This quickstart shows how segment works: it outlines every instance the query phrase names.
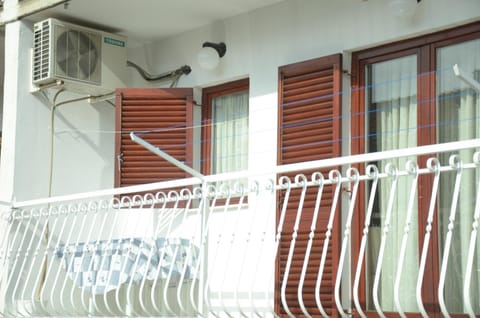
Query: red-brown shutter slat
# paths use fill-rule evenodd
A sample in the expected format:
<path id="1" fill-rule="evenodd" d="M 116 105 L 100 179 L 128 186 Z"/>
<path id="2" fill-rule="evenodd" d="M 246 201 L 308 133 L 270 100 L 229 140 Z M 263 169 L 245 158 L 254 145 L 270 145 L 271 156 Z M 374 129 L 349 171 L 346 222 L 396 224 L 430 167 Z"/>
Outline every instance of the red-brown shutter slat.
<path id="1" fill-rule="evenodd" d="M 158 147 L 176 159 L 192 166 L 193 140 L 193 133 L 191 128 L 193 112 L 193 90 L 189 88 L 150 89 L 136 88 L 117 89 L 116 96 L 116 127 L 117 132 L 116 143 L 116 155 L 122 158 L 121 162 L 117 160 L 115 178 L 116 187 L 171 180 L 191 177 L 186 172 L 137 144 L 130 139 L 130 132 L 137 132 L 139 137 Z"/>
<path id="2" fill-rule="evenodd" d="M 285 66 L 279 68 L 279 111 L 278 160 L 279 165 L 336 157 L 340 156 L 341 62 L 341 55 L 338 54 Z M 309 188 L 306 193 L 301 220 L 288 279 L 286 296 L 289 308 L 295 316 L 301 317 L 303 314 L 298 303 L 297 291 L 309 237 L 316 197 L 317 189 Z M 334 187 L 325 185 L 311 253 L 305 281 L 303 288 L 303 300 L 310 314 L 316 317 L 320 315 L 315 300 L 315 289 L 327 224 L 333 199 Z M 276 310 L 282 317 L 287 316 L 280 302 L 280 288 L 284 278 L 287 259 L 300 197 L 301 189 L 296 189 L 291 192 L 278 253 L 276 273 Z M 328 249 L 327 259 L 323 275 L 320 296 L 323 305 L 330 317 L 337 317 L 334 301 L 334 285 L 338 262 L 340 244 L 338 209 L 333 232 Z M 277 213 L 277 221 L 285 194 L 281 193 L 278 198 L 279 206 Z M 320 171 L 327 180 L 329 169 Z M 302 171 L 309 179 L 313 171 Z M 295 173 L 288 176 L 294 182 Z"/>

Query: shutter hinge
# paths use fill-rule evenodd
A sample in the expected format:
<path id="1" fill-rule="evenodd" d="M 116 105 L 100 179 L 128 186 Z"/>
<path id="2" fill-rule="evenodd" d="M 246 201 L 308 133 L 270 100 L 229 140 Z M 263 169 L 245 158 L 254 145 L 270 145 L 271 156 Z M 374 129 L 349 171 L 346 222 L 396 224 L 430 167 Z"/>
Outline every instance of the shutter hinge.
<path id="1" fill-rule="evenodd" d="M 123 164 L 124 160 L 123 153 L 120 153 L 117 157 L 117 164 L 118 172 L 121 172 L 122 162 Z"/>

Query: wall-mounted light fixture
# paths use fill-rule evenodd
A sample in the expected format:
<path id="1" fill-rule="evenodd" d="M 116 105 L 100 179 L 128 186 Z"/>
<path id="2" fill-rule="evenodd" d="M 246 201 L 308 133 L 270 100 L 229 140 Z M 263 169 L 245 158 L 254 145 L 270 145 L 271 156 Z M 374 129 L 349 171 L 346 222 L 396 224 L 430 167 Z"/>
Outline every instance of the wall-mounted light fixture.
<path id="1" fill-rule="evenodd" d="M 211 70 L 215 69 L 218 65 L 221 57 L 225 55 L 226 51 L 226 47 L 225 43 L 221 42 L 220 43 L 204 42 L 201 49 L 198 53 L 197 58 L 198 63 L 202 69 Z"/>
<path id="2" fill-rule="evenodd" d="M 422 2 L 420 1 L 422 0 L 390 0 L 389 2 L 389 6 L 392 13 L 395 16 L 403 18 L 411 17 L 415 14 L 417 7 L 418 3 Z"/>

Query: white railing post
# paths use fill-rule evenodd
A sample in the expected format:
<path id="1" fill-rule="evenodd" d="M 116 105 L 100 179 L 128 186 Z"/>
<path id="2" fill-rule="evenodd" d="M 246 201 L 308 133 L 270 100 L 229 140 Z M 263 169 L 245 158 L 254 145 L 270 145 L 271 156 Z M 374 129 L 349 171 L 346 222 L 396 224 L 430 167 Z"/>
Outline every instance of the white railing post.
<path id="1" fill-rule="evenodd" d="M 208 182 L 204 181 L 202 184 L 203 205 L 201 207 L 200 230 L 200 236 L 201 240 L 200 245 L 200 253 L 198 263 L 199 268 L 197 270 L 196 275 L 200 270 L 197 303 L 198 301 L 198 313 L 203 317 L 207 317 L 210 309 L 204 301 L 204 288 L 208 273 L 207 274 L 208 264 L 208 232 L 211 220 L 211 214 L 214 212 L 209 210 L 212 204 L 212 211 L 216 204 L 216 195 L 210 203 L 209 196 L 210 189 Z M 194 290 L 193 285 L 192 287 L 191 294 L 193 294 Z"/>
<path id="2" fill-rule="evenodd" d="M 290 268 L 292 264 L 293 256 L 300 222 L 303 209 L 303 205 L 306 193 L 307 187 L 307 181 L 306 177 L 302 174 L 296 176 L 295 183 L 301 185 L 302 188 L 297 211 L 293 228 L 292 236 L 286 265 L 285 266 L 283 279 L 281 287 L 281 300 L 283 308 L 290 317 L 295 318 L 295 315 L 291 311 L 289 307 L 287 302 L 286 295 L 287 284 L 290 272 Z"/>
<path id="3" fill-rule="evenodd" d="M 405 221 L 404 232 L 402 239 L 396 274 L 394 284 L 394 302 L 397 309 L 399 313 L 402 318 L 406 318 L 405 312 L 403 311 L 400 300 L 400 286 L 404 263 L 407 251 L 407 247 L 408 239 L 414 211 L 414 207 L 416 200 L 417 187 L 419 174 L 419 168 L 416 162 L 410 160 L 407 161 L 405 166 L 406 170 L 412 177 L 410 189 L 410 193 L 408 199 L 408 203 Z"/>
<path id="4" fill-rule="evenodd" d="M 378 168 L 374 165 L 367 165 L 366 171 L 368 178 L 367 180 L 373 180 L 370 191 L 367 208 L 365 215 L 364 224 L 361 242 L 360 244 L 359 255 L 357 259 L 357 264 L 354 281 L 353 288 L 353 294 L 355 307 L 359 314 L 363 318 L 367 317 L 362 308 L 360 303 L 359 292 L 360 281 L 362 273 L 362 270 L 368 239 L 369 228 L 375 201 L 377 188 L 379 180 L 379 173 Z"/>
<path id="5" fill-rule="evenodd" d="M 287 176 L 281 176 L 278 181 L 279 187 L 279 191 L 285 190 L 285 192 L 281 206 L 279 219 L 276 228 L 275 241 L 275 245 L 273 257 L 273 260 L 276 260 L 279 254 L 280 246 L 280 241 L 281 241 L 284 229 L 283 228 L 285 221 L 287 209 L 292 188 L 291 181 Z M 276 275 L 272 275 L 272 281 Z M 279 317 L 279 314 L 275 316 Z M 272 311 L 274 312 L 274 308 Z"/>
<path id="6" fill-rule="evenodd" d="M 321 296 L 321 288 L 324 271 L 328 252 L 328 248 L 334 224 L 334 222 L 337 210 L 337 205 L 339 200 L 339 196 L 341 191 L 341 185 L 342 177 L 340 171 L 336 170 L 331 170 L 329 173 L 329 180 L 331 185 L 335 187 L 332 204 L 330 211 L 329 217 L 324 239 L 322 253 L 315 288 L 315 299 L 317 307 L 321 314 L 324 318 L 328 318 L 329 316 L 326 311 L 326 309 L 322 303 Z"/>
<path id="7" fill-rule="evenodd" d="M 322 174 L 318 172 L 312 173 L 312 180 L 316 186 L 318 186 L 314 210 L 310 230 L 309 238 L 306 251 L 301 273 L 298 290 L 297 296 L 299 300 L 300 309 L 306 317 L 311 318 L 311 315 L 308 311 L 304 303 L 303 298 L 303 287 L 308 269 L 308 265 L 313 244 L 315 235 L 316 227 L 317 222 L 320 208 L 321 199 L 323 194 L 324 182 L 324 178 Z"/>
<path id="8" fill-rule="evenodd" d="M 474 211 L 472 229 L 469 244 L 467 259 L 467 263 L 465 271 L 464 283 L 463 294 L 464 304 L 466 313 L 472 318 L 476 317 L 472 305 L 470 291 L 471 283 L 471 279 L 473 272 L 473 266 L 478 233 L 478 229 L 480 218 L 480 184 L 477 184 L 477 193 L 475 203 L 475 207 Z M 474 163 L 478 166 L 480 165 L 480 152 L 475 152 L 473 159 Z"/>
<path id="9" fill-rule="evenodd" d="M 344 265 L 346 261 L 347 251 L 350 241 L 351 228 L 354 210 L 355 205 L 357 196 L 358 188 L 360 181 L 360 175 L 359 171 L 355 168 L 352 167 L 347 169 L 347 173 L 348 182 L 354 183 L 351 192 L 350 203 L 348 209 L 347 218 L 345 222 L 345 227 L 340 254 L 338 266 L 338 270 L 336 276 L 336 280 L 334 288 L 335 302 L 338 311 L 342 317 L 350 317 L 349 314 L 344 311 L 341 297 L 340 293 L 343 271 Z"/>
<path id="10" fill-rule="evenodd" d="M 375 308 L 377 312 L 380 317 L 385 318 L 385 315 L 382 309 L 379 298 L 380 279 L 382 271 L 382 267 L 388 235 L 390 228 L 390 222 L 394 207 L 395 197 L 397 191 L 398 179 L 398 169 L 392 164 L 388 163 L 385 167 L 385 172 L 392 178 L 391 183 L 391 187 L 387 205 L 387 208 L 383 226 L 379 252 L 378 254 L 377 263 L 373 285 L 373 300 Z"/>
<path id="11" fill-rule="evenodd" d="M 463 164 L 461 160 L 457 155 L 450 156 L 449 165 L 456 170 L 456 175 L 449 217 L 448 232 L 447 230 L 445 241 L 442 261 L 441 265 L 438 292 L 438 298 L 442 314 L 446 317 L 450 317 L 445 301 L 444 289 L 445 287 L 447 270 L 454 227 L 457 209 L 457 205 L 460 193 L 460 187 L 462 178 L 463 170 Z"/>
<path id="12" fill-rule="evenodd" d="M 436 158 L 431 158 L 427 160 L 427 168 L 434 174 L 434 178 L 433 182 L 427 219 L 427 224 L 425 229 L 425 233 L 423 245 L 421 252 L 419 270 L 416 287 L 416 299 L 419 310 L 423 318 L 428 318 L 428 314 L 425 309 L 423 302 L 422 295 L 422 289 L 425 270 L 429 248 L 431 233 L 433 229 L 434 215 L 436 207 L 436 201 L 438 189 L 440 178 L 440 161 Z"/>
<path id="13" fill-rule="evenodd" d="M 5 282 L 8 280 L 9 266 L 8 249 L 10 232 L 12 228 L 13 220 L 13 211 L 9 206 L 8 210 L 6 207 L 7 205 L 0 201 L 0 242 L 0 317 L 4 317 L 4 313 L 6 309 L 6 286 Z"/>

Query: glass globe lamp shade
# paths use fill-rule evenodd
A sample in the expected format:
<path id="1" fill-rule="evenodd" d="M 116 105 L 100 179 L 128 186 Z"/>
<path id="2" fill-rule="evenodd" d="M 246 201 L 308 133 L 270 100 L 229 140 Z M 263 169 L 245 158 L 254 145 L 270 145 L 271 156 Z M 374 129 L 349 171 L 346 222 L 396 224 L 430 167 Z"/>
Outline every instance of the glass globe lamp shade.
<path id="1" fill-rule="evenodd" d="M 214 48 L 210 47 L 204 47 L 198 52 L 197 59 L 198 63 L 202 69 L 208 70 L 212 70 L 216 68 L 219 64 L 220 58 L 217 51 Z"/>

